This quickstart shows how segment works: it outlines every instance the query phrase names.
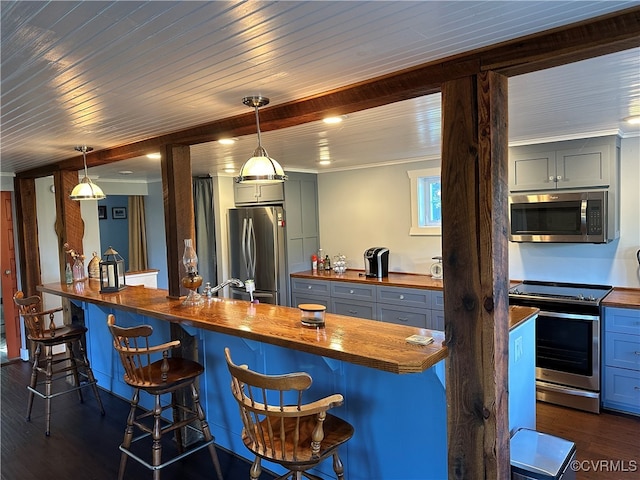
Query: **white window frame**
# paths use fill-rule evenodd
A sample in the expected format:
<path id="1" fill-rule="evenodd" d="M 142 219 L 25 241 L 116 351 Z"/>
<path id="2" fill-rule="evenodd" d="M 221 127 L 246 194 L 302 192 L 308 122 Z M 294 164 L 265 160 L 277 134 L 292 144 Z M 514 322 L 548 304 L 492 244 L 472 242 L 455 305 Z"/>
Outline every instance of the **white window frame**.
<path id="1" fill-rule="evenodd" d="M 441 236 L 441 225 L 435 226 L 421 227 L 419 224 L 419 207 L 418 203 L 420 198 L 418 191 L 419 178 L 428 177 L 441 177 L 441 169 L 436 167 L 424 169 L 407 171 L 410 180 L 411 202 L 411 226 L 409 234 L 413 236 Z"/>

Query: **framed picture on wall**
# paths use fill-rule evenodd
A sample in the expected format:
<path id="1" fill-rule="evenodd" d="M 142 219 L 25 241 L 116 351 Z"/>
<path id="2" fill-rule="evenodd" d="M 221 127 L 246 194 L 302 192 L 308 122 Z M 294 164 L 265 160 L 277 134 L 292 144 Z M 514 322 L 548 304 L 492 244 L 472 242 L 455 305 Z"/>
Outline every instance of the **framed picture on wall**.
<path id="1" fill-rule="evenodd" d="M 107 219 L 107 207 L 103 205 L 99 205 L 98 208 L 98 217 L 100 220 L 105 219 Z"/>
<path id="2" fill-rule="evenodd" d="M 127 217 L 127 211 L 126 207 L 113 207 L 112 210 L 112 218 L 115 219 L 126 219 Z"/>

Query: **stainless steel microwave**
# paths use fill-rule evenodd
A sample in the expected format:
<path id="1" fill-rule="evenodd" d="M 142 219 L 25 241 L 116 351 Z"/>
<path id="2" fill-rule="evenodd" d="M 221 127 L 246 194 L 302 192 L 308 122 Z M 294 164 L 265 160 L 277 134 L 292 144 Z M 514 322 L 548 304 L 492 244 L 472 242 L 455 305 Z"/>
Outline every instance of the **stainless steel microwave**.
<path id="1" fill-rule="evenodd" d="M 543 192 L 531 194 L 510 195 L 509 200 L 510 222 L 510 232 L 509 239 L 514 242 L 583 243 L 607 243 L 618 237 L 617 221 L 614 206 L 614 199 L 610 198 L 607 189 L 575 192 Z"/>

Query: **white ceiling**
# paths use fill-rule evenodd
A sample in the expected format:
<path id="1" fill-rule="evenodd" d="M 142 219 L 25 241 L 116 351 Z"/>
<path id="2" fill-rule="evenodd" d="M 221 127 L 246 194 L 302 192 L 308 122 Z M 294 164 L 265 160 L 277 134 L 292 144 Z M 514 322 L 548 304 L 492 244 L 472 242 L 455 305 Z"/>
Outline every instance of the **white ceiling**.
<path id="1" fill-rule="evenodd" d="M 273 106 L 467 51 L 638 5 L 638 1 L 489 1 L 469 2 L 449 1 L 335 2 L 313 1 L 282 2 L 98 1 L 72 2 L 3 1 L 1 15 L 1 173 L 14 173 L 75 157 L 74 145 L 87 144 L 98 150 L 131 143 L 250 111 L 242 103 L 243 96 L 259 94 L 270 98 Z M 639 135 L 639 130 L 624 123 L 624 117 L 640 114 L 640 49 L 634 49 L 509 79 L 509 136 L 512 144 L 606 134 Z M 338 126 L 329 126 L 316 122 L 262 134 L 262 144 L 288 170 L 320 171 L 438 156 L 440 146 L 440 95 L 433 95 L 351 114 Z M 221 173 L 229 164 L 237 170 L 257 145 L 256 135 L 248 135 L 228 147 L 215 142 L 191 146 L 193 174 Z M 120 178 L 118 171 L 133 170 L 128 179 L 159 177 L 159 163 L 137 158 L 90 169 L 99 178 Z M 318 165 L 319 158 L 328 154 L 332 162 L 327 168 Z"/>

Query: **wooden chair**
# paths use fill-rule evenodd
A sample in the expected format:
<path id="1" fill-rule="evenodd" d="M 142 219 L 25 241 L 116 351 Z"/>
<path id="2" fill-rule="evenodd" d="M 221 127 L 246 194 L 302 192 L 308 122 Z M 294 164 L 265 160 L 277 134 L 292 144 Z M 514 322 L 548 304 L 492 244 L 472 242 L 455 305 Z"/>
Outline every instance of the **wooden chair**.
<path id="1" fill-rule="evenodd" d="M 210 453 L 218 479 L 223 480 L 222 472 L 211 433 L 199 400 L 199 394 L 195 384 L 198 377 L 204 372 L 204 368 L 200 363 L 179 357 L 169 357 L 169 351 L 180 346 L 180 341 L 176 340 L 154 346 L 149 346 L 149 337 L 154 330 L 149 324 L 126 328 L 115 325 L 115 315 L 109 314 L 107 322 L 114 341 L 114 348 L 118 353 L 125 372 L 124 381 L 134 389 L 123 442 L 119 448 L 122 452 L 118 479 L 123 480 L 127 460 L 129 456 L 153 471 L 153 480 L 159 480 L 161 469 L 207 446 Z M 197 441 L 185 449 L 183 440 L 183 430 L 194 427 L 190 426 L 195 420 L 199 421 L 204 441 Z M 162 436 L 174 431 L 178 454 L 162 462 Z M 132 443 L 152 436 L 151 463 L 146 461 L 131 450 Z M 140 390 L 154 396 L 154 408 L 150 411 L 144 411 L 138 406 Z M 179 391 L 189 388 L 193 406 L 180 405 L 177 400 Z M 161 396 L 165 394 L 171 394 L 171 403 L 161 405 Z M 172 409 L 172 421 L 162 417 L 163 410 Z M 135 427 L 143 432 L 141 436 L 133 438 Z"/>
<path id="2" fill-rule="evenodd" d="M 334 394 L 312 403 L 302 404 L 302 393 L 309 388 L 312 382 L 310 375 L 302 372 L 279 375 L 265 375 L 249 370 L 246 365 L 238 366 L 232 362 L 229 348 L 225 348 L 226 361 L 232 378 L 231 389 L 234 397 L 238 403 L 243 424 L 242 439 L 246 447 L 256 456 L 250 471 L 250 479 L 258 480 L 262 470 L 261 458 L 281 465 L 290 471 L 276 479 L 283 480 L 288 478 L 298 480 L 304 477 L 315 480 L 321 478 L 306 472 L 330 456 L 333 456 L 333 468 L 339 480 L 344 479 L 344 468 L 338 453 L 338 447 L 353 437 L 354 429 L 349 423 L 327 412 L 332 408 L 343 404 L 343 395 Z M 292 398 L 295 402 L 286 402 Z"/>
<path id="3" fill-rule="evenodd" d="M 83 338 L 88 328 L 76 325 L 67 325 L 57 328 L 54 323 L 54 316 L 56 312 L 62 311 L 62 307 L 41 312 L 41 300 L 39 296 L 32 296 L 25 298 L 23 292 L 19 291 L 14 296 L 14 300 L 24 321 L 27 332 L 27 337 L 35 346 L 33 357 L 31 380 L 27 388 L 29 392 L 26 420 L 30 422 L 34 396 L 35 394 L 46 400 L 46 436 L 50 436 L 51 410 L 51 398 L 77 390 L 80 402 L 83 402 L 82 388 L 91 386 L 97 401 L 101 415 L 105 414 L 97 386 L 97 382 L 90 367 L 83 344 Z M 69 380 L 69 371 L 74 381 L 71 387 L 67 382 L 65 389 L 53 392 L 53 383 L 59 380 Z M 53 355 L 53 348 L 60 345 L 66 345 L 65 355 Z M 44 374 L 44 380 L 39 381 L 39 374 Z M 44 384 L 44 392 L 37 389 Z M 44 359 L 40 358 L 44 350 Z M 75 348 L 80 356 L 76 356 Z"/>

